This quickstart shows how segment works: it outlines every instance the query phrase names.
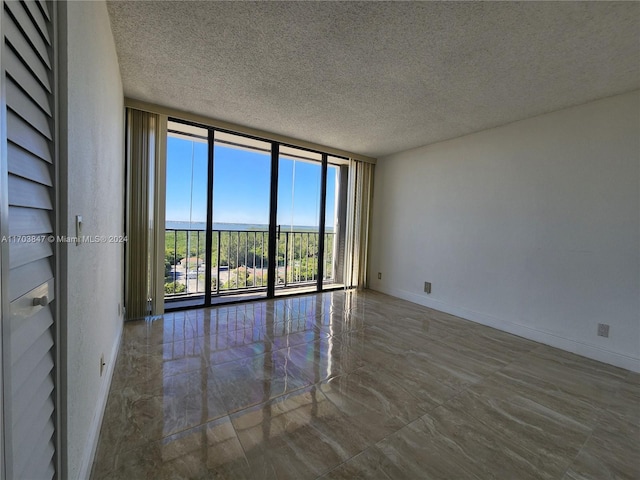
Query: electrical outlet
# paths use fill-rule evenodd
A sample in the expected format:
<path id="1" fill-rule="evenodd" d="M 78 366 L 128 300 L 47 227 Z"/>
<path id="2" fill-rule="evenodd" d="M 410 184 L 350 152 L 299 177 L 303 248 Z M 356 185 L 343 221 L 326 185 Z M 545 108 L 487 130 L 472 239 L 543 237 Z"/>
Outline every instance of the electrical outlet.
<path id="1" fill-rule="evenodd" d="M 426 292 L 428 294 L 432 293 L 431 292 L 431 282 L 424 282 L 424 292 Z"/>
<path id="2" fill-rule="evenodd" d="M 380 272 L 378 272 L 378 278 L 380 281 L 382 277 L 382 273 Z"/>
<path id="3" fill-rule="evenodd" d="M 609 338 L 609 330 L 610 326 L 607 324 L 598 324 L 598 328 L 597 335 L 600 336 Z"/>
<path id="4" fill-rule="evenodd" d="M 104 368 L 106 365 L 104 358 L 104 354 L 101 354 L 100 359 L 100 374 L 101 378 L 104 372 Z"/>

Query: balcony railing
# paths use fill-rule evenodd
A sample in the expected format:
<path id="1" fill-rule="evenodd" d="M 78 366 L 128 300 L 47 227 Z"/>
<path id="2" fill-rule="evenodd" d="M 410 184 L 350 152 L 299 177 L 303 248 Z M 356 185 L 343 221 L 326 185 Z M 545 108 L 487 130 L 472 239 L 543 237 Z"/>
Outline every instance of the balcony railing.
<path id="1" fill-rule="evenodd" d="M 268 255 L 268 231 L 258 230 L 212 230 L 211 267 L 211 293 L 217 295 L 265 289 L 267 285 Z M 165 299 L 174 299 L 204 294 L 206 290 L 205 280 L 206 262 L 206 230 L 166 229 L 165 240 Z M 277 241 L 276 276 L 276 288 L 314 284 L 318 277 L 318 233 L 307 231 L 280 231 Z M 324 233 L 323 283 L 330 283 L 334 282 L 334 253 L 335 233 Z"/>

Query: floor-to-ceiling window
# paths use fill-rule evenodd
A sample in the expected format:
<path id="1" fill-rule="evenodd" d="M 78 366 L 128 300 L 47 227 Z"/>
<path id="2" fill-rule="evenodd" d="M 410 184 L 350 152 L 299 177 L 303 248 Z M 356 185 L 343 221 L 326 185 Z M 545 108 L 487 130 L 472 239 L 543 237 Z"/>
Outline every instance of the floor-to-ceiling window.
<path id="1" fill-rule="evenodd" d="M 212 240 L 211 245 L 212 289 L 211 294 L 215 297 L 262 297 L 266 295 L 268 280 L 268 253 L 271 179 L 271 143 L 225 132 L 215 131 L 213 135 L 213 180 L 209 190 L 212 197 Z"/>
<path id="2" fill-rule="evenodd" d="M 166 216 L 164 290 L 166 299 L 175 298 L 189 299 L 192 304 L 203 304 L 206 291 L 205 279 L 206 257 L 206 231 L 208 187 L 207 181 L 208 165 L 208 133 L 206 129 L 168 121 L 167 130 L 166 195 L 165 218 Z"/>
<path id="3" fill-rule="evenodd" d="M 169 120 L 167 132 L 167 159 L 165 261 L 165 306 L 170 309 L 303 291 L 312 291 L 341 286 L 345 229 L 347 159 L 217 129 Z M 270 251 L 270 237 L 274 244 Z"/>
<path id="4" fill-rule="evenodd" d="M 322 281 L 324 285 L 342 285 L 344 273 L 344 257 L 346 238 L 347 187 L 349 164 L 347 159 L 328 155 L 327 162 L 325 201 L 325 218 L 323 234 L 324 240 L 323 273 Z"/>
<path id="5" fill-rule="evenodd" d="M 280 290 L 292 285 L 303 287 L 316 287 L 318 275 L 320 212 L 321 204 L 322 157 L 319 153 L 283 146 L 279 151 L 277 219 L 278 261 L 276 287 Z"/>

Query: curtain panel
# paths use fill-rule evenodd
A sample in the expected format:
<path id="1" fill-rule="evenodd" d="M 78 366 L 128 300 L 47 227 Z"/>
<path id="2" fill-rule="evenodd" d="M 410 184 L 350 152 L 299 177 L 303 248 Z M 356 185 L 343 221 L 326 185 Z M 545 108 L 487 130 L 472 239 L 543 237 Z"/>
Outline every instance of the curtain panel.
<path id="1" fill-rule="evenodd" d="M 362 289 L 368 287 L 368 279 L 367 272 L 370 223 L 371 219 L 370 211 L 372 203 L 374 171 L 374 164 L 351 159 L 349 169 L 346 238 L 345 267 L 344 277 L 345 281 L 345 287 Z"/>
<path id="2" fill-rule="evenodd" d="M 164 275 L 164 239 L 165 225 L 164 203 L 166 183 L 166 133 L 167 117 L 160 115 L 127 108 L 127 201 L 126 222 L 128 239 L 125 257 L 125 295 L 127 314 L 127 319 L 134 319 L 163 313 L 164 305 L 163 279 Z"/>

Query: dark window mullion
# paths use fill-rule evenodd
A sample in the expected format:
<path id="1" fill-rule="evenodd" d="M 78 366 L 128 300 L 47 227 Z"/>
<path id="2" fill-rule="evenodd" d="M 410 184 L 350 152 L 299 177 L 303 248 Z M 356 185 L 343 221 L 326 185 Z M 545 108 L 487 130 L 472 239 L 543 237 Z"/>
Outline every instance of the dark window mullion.
<path id="1" fill-rule="evenodd" d="M 277 207 L 278 185 L 279 161 L 279 144 L 276 142 L 272 142 L 271 153 L 271 168 L 270 205 L 268 254 L 267 293 L 267 298 L 273 298 L 275 294 L 276 268 L 277 256 L 277 241 L 276 237 Z"/>
<path id="2" fill-rule="evenodd" d="M 210 128 L 208 131 L 208 152 L 207 207 L 205 261 L 205 306 L 211 305 L 212 255 L 213 217 L 213 196 L 214 140 L 214 129 Z"/>
<path id="3" fill-rule="evenodd" d="M 324 250 L 325 246 L 324 237 L 325 226 L 326 206 L 327 177 L 328 163 L 328 155 L 324 152 L 322 155 L 321 182 L 320 217 L 319 221 L 317 265 L 317 291 L 322 291 L 323 287 L 324 267 Z"/>

